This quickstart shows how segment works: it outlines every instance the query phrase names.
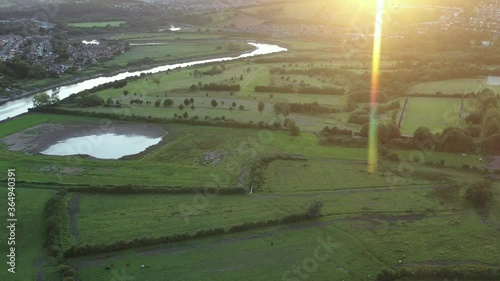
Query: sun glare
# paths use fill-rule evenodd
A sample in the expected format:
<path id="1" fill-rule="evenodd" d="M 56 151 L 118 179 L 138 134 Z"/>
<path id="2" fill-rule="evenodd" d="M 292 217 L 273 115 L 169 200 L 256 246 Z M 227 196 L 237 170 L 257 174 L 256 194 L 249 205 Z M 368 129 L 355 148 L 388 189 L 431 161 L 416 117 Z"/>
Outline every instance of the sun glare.
<path id="1" fill-rule="evenodd" d="M 368 173 L 374 174 L 377 168 L 378 152 L 378 136 L 377 131 L 378 125 L 376 113 L 377 99 L 379 91 L 380 71 L 380 61 L 383 18 L 384 0 L 377 0 L 377 8 L 375 21 L 374 40 L 372 60 L 372 70 L 371 95 L 371 112 L 370 117 L 369 140 Z"/>

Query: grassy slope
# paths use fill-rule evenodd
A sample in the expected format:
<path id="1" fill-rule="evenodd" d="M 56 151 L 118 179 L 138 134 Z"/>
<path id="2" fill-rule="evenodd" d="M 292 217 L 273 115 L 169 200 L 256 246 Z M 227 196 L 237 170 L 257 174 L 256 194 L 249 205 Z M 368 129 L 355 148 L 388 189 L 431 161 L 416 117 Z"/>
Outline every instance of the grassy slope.
<path id="1" fill-rule="evenodd" d="M 68 26 L 71 27 L 89 28 L 94 27 L 105 27 L 109 25 L 109 26 L 116 27 L 120 25 L 125 23 L 125 21 L 108 21 L 106 22 L 89 22 L 73 23 L 69 23 Z"/>

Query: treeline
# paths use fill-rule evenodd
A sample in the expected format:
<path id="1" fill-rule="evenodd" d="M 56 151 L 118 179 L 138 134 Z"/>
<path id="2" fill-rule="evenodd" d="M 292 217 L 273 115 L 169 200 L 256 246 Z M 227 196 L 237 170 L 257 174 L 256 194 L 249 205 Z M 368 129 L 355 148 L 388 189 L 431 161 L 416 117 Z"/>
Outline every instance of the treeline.
<path id="1" fill-rule="evenodd" d="M 491 267 L 481 266 L 469 266 L 466 268 L 433 267 L 432 267 L 420 267 L 416 269 L 402 269 L 394 270 L 386 269 L 381 271 L 376 277 L 376 281 L 391 281 L 414 280 L 437 280 L 435 279 L 444 280 L 482 280 L 489 281 L 500 280 L 500 269 Z"/>
<path id="2" fill-rule="evenodd" d="M 241 86 L 239 84 L 231 85 L 215 83 L 211 83 L 209 84 L 205 84 L 198 88 L 201 90 L 214 91 L 239 91 L 241 90 Z M 193 90 L 193 86 L 192 88 L 191 86 L 191 90 Z M 196 89 L 196 88 L 194 89 L 195 91 Z"/>
<path id="3" fill-rule="evenodd" d="M 341 111 L 339 110 L 327 107 L 320 105 L 316 102 L 312 102 L 314 103 L 303 103 L 305 104 L 299 103 L 289 103 L 290 108 L 292 113 L 304 113 L 308 114 L 327 113 L 337 113 Z"/>
<path id="4" fill-rule="evenodd" d="M 469 93 L 463 93 L 445 94 L 441 93 L 443 92 L 438 91 L 433 94 L 429 93 L 413 93 L 408 95 L 411 97 L 424 97 L 443 98 L 467 98 L 472 97 L 473 94 Z"/>
<path id="5" fill-rule="evenodd" d="M 397 100 L 394 101 L 388 104 L 378 104 L 376 108 L 376 114 L 384 114 L 390 111 L 398 109 L 401 107 L 400 102 Z M 366 112 L 369 112 L 371 109 L 372 108 L 368 105 L 363 108 Z"/>
<path id="6" fill-rule="evenodd" d="M 64 257 L 69 258 L 90 255 L 94 255 L 104 253 L 154 245 L 175 243 L 195 239 L 213 236 L 240 232 L 252 229 L 285 224 L 315 219 L 318 215 L 311 215 L 309 211 L 302 214 L 292 214 L 281 219 L 271 219 L 266 221 L 248 222 L 233 226 L 228 229 L 221 228 L 217 228 L 205 230 L 200 230 L 195 233 L 190 233 L 176 234 L 158 237 L 150 237 L 138 238 L 128 241 L 121 240 L 111 244 L 100 244 L 92 245 L 88 244 L 80 245 L 74 245 L 64 252 Z"/>
<path id="7" fill-rule="evenodd" d="M 335 126 L 333 126 L 330 128 L 327 126 L 325 126 L 320 133 L 323 136 L 341 135 L 346 136 L 353 136 L 353 131 L 345 129 L 342 129 Z"/>
<path id="8" fill-rule="evenodd" d="M 288 87 L 266 86 L 256 86 L 254 90 L 256 92 L 282 93 L 293 93 L 306 94 L 329 95 L 344 95 L 346 91 L 342 88 L 333 88 L 335 87 L 327 88 L 312 88 L 314 87 L 300 88 L 296 89 Z"/>
<path id="9" fill-rule="evenodd" d="M 48 250 L 48 252 L 51 256 L 56 257 L 62 254 L 63 242 L 62 244 L 61 238 L 63 235 L 63 228 L 67 227 L 63 223 L 66 221 L 65 216 L 67 216 L 67 210 L 68 206 L 65 198 L 66 194 L 66 190 L 59 190 L 56 194 L 51 197 L 47 202 L 44 209 L 46 221 L 46 237 L 45 246 Z"/>
<path id="10" fill-rule="evenodd" d="M 130 121 L 144 122 L 164 124 L 170 124 L 174 123 L 179 124 L 184 124 L 204 126 L 225 127 L 232 128 L 255 129 L 265 129 L 277 131 L 278 130 L 283 130 L 282 126 L 275 123 L 269 124 L 262 121 L 255 123 L 252 120 L 247 123 L 238 122 L 232 119 L 220 118 L 208 119 L 204 120 L 193 118 L 189 119 L 171 118 L 163 117 L 165 118 L 146 116 L 128 115 L 111 113 L 97 112 L 86 112 L 66 109 L 55 107 L 39 107 L 37 108 L 30 108 L 29 111 L 32 112 L 69 115 L 91 117 L 104 118 L 117 120 Z"/>
<path id="11" fill-rule="evenodd" d="M 128 77 L 130 78 L 115 81 L 102 84 L 94 87 L 88 90 L 86 90 L 90 93 L 95 93 L 102 90 L 114 88 L 115 89 L 123 88 L 123 87 L 127 86 L 128 82 L 126 81 L 129 80 L 133 81 L 137 79 L 138 78 L 134 79 L 134 77 Z"/>
<path id="12" fill-rule="evenodd" d="M 274 161 L 281 160 L 303 161 L 307 161 L 307 158 L 300 156 L 284 153 L 273 155 L 272 156 L 262 157 L 256 160 L 252 165 L 250 169 L 251 173 L 249 185 L 251 190 L 256 191 L 261 187 L 264 182 L 264 177 L 263 173 L 267 165 Z"/>

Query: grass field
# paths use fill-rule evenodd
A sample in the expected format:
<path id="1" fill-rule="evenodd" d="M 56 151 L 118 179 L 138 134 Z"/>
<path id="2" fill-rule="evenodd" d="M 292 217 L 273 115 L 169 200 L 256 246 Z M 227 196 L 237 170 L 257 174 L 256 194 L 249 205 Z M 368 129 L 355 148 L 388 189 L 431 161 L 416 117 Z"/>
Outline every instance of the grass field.
<path id="1" fill-rule="evenodd" d="M 66 24 L 70 27 L 86 28 L 99 27 L 108 27 L 106 26 L 116 27 L 120 26 L 122 24 L 127 23 L 124 21 L 109 21 L 105 22 L 90 22 L 70 23 Z"/>
<path id="2" fill-rule="evenodd" d="M 500 93 L 500 86 L 487 86 L 487 77 L 483 77 L 479 78 L 468 78 L 447 80 L 432 82 L 419 83 L 413 86 L 408 90 L 410 94 L 416 93 L 431 94 L 435 94 L 436 92 L 440 92 L 444 94 L 461 94 L 475 92 L 479 92 L 487 88 L 491 89 L 497 93 Z"/>
<path id="3" fill-rule="evenodd" d="M 197 279 L 224 280 L 234 280 L 243 271 L 254 276 L 254 280 L 279 279 L 296 265 L 301 267 L 305 259 L 314 258 L 314 249 L 325 244 L 318 241 L 328 241 L 332 249 L 320 252 L 329 256 L 326 260 L 316 261 L 316 270 L 310 272 L 310 277 L 317 280 L 363 280 L 369 275 L 374 276 L 382 269 L 398 265 L 401 259 L 401 266 L 430 261 L 443 261 L 452 265 L 470 259 L 495 266 L 499 261 L 495 253 L 498 249 L 499 233 L 492 227 L 483 227 L 477 214 L 443 211 L 436 214 L 400 216 L 394 212 L 386 217 L 382 215 L 367 219 L 362 216 L 328 216 L 315 223 L 308 223 L 254 230 L 243 234 L 236 234 L 181 243 L 169 246 L 142 249 L 116 253 L 107 258 L 102 255 L 97 257 L 76 259 L 72 261 L 79 270 L 79 277 L 83 279 L 93 276 L 105 279 L 110 274 L 101 268 L 113 263 L 119 273 L 124 269 L 127 275 L 142 279 L 153 280 L 161 280 L 166 269 L 173 280 Z M 141 263 L 151 267 L 147 269 L 140 268 Z M 341 207 L 336 206 L 334 210 L 341 211 Z M 196 260 L 196 267 L 190 266 Z M 126 267 L 125 263 L 130 263 L 130 267 Z M 481 237 L 489 237 L 487 241 Z"/>
<path id="4" fill-rule="evenodd" d="M 23 184 L 18 184 L 16 190 L 16 218 L 19 220 L 16 223 L 16 274 L 8 273 L 5 265 L 5 270 L 0 271 L 0 279 L 17 281 L 26 280 L 34 280 L 37 274 L 43 274 L 45 264 L 47 261 L 47 256 L 44 251 L 43 247 L 45 238 L 45 223 L 44 210 L 45 204 L 54 191 L 50 190 L 41 190 L 27 189 Z M 5 231 L 2 237 L 7 238 L 7 220 L 7 204 L 0 204 L 0 210 L 2 217 L 0 227 Z M 7 243 L 5 239 L 1 239 L 3 243 L 0 246 L 0 251 L 2 254 L 2 260 L 7 261 L 3 253 L 7 253 Z M 0 197 L 3 202 L 7 202 L 7 190 L 5 187 L 1 192 Z M 17 179 L 22 174 L 22 170 L 17 170 Z"/>
<path id="5" fill-rule="evenodd" d="M 415 130 L 421 126 L 429 128 L 433 133 L 440 132 L 445 128 L 456 126 L 458 125 L 460 109 L 461 107 L 462 99 L 458 98 L 454 98 L 410 97 L 406 110 L 404 114 L 401 131 L 403 134 L 412 135 Z"/>

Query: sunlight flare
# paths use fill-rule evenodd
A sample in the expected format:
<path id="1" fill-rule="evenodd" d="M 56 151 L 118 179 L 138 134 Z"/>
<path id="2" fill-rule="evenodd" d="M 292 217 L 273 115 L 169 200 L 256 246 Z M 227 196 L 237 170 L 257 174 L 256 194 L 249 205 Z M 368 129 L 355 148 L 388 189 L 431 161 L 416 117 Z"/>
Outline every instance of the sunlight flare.
<path id="1" fill-rule="evenodd" d="M 375 21 L 374 40 L 372 60 L 371 98 L 370 102 L 371 110 L 370 116 L 369 139 L 368 173 L 374 174 L 377 168 L 378 152 L 378 137 L 377 130 L 378 126 L 376 110 L 377 104 L 377 99 L 380 87 L 380 65 L 381 49 L 382 27 L 384 3 L 384 0 L 377 0 L 377 8 Z"/>

